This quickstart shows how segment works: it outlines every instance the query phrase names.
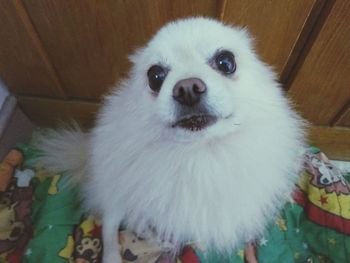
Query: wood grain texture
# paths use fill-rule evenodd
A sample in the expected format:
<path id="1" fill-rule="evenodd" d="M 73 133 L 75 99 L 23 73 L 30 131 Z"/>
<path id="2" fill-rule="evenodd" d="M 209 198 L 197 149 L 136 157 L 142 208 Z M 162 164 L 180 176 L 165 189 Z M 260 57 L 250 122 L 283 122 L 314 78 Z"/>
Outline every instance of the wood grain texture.
<path id="1" fill-rule="evenodd" d="M 256 39 L 256 46 L 258 53 L 264 61 L 274 66 L 279 74 L 282 72 L 285 66 L 302 29 L 313 8 L 319 1 L 313 0 L 274 0 L 264 1 L 249 0 L 245 1 L 227 1 L 223 18 L 225 22 L 233 23 L 242 26 L 247 26 L 249 30 Z"/>
<path id="2" fill-rule="evenodd" d="M 64 92 L 60 82 L 56 74 L 55 70 L 42 46 L 41 42 L 27 14 L 22 5 L 21 1 L 17 0 L 11 1 L 0 1 L 0 37 L 1 41 L 0 46 L 0 76 L 11 91 L 18 94 L 42 95 L 47 96 L 64 97 Z"/>
<path id="3" fill-rule="evenodd" d="M 111 0 L 97 1 L 93 0 L 77 1 L 35 0 L 22 0 L 54 64 L 65 87 L 69 87 L 67 92 L 70 97 L 77 98 L 97 98 L 107 90 L 117 79 L 121 78 L 128 68 L 127 56 L 137 47 L 142 46 L 155 32 L 162 25 L 168 21 L 180 17 L 195 15 L 215 16 L 217 13 L 216 0 L 196 0 L 192 1 L 178 0 L 174 1 L 154 0 L 140 1 L 136 0 L 122 1 Z"/>
<path id="4" fill-rule="evenodd" d="M 85 128 L 89 128 L 93 126 L 96 115 L 100 107 L 99 103 L 90 102 L 73 100 L 68 100 L 46 99 L 41 98 L 21 96 L 17 98 L 19 106 L 22 110 L 34 124 L 44 127 L 58 127 L 63 124 L 71 122 L 73 120 L 77 121 L 81 126 Z"/>
<path id="5" fill-rule="evenodd" d="M 330 125 L 349 100 L 350 98 L 350 90 L 349 86 L 350 82 L 350 28 L 349 24 L 350 10 L 350 2 L 345 0 L 340 0 L 335 2 L 329 15 L 318 35 L 314 43 L 294 79 L 288 92 L 294 100 L 298 104 L 303 116 L 316 125 Z"/>
<path id="6" fill-rule="evenodd" d="M 280 81 L 283 85 L 284 90 L 288 91 L 291 81 L 294 79 L 296 70 L 301 64 L 303 58 L 308 54 L 309 48 L 313 43 L 315 38 L 310 36 L 317 36 L 320 28 L 321 28 L 328 15 L 329 10 L 331 10 L 333 4 L 333 0 L 317 0 L 314 4 L 296 40 L 280 75 Z"/>
<path id="7" fill-rule="evenodd" d="M 340 126 L 349 127 L 350 129 L 350 106 L 348 106 L 347 107 L 342 113 L 339 118 L 335 123 L 336 126 Z M 349 105 L 350 105 L 350 103 L 348 104 Z"/>
<path id="8" fill-rule="evenodd" d="M 310 134 L 309 138 L 310 140 L 310 144 L 315 146 L 321 149 L 330 159 L 341 160 L 350 160 L 350 128 L 342 128 L 334 127 L 334 128 L 318 126 L 314 126 L 310 128 Z"/>
<path id="9" fill-rule="evenodd" d="M 350 160 L 349 148 L 350 130 L 339 126 L 350 127 L 350 112 L 349 108 L 350 94 L 350 27 L 348 22 L 350 15 L 350 1 L 344 0 L 216 0 L 106 0 L 102 1 L 90 0 L 79 1 L 39 0 L 10 0 L 0 2 L 0 75 L 13 92 L 18 95 L 19 104 L 25 113 L 37 124 L 56 128 L 59 123 L 75 119 L 85 127 L 91 127 L 100 105 L 97 101 L 103 93 L 125 74 L 130 66 L 127 57 L 134 49 L 145 44 L 154 33 L 166 22 L 181 17 L 200 15 L 220 18 L 226 22 L 247 26 L 255 37 L 257 50 L 263 59 L 276 68 L 281 77 L 281 81 L 288 83 L 289 94 L 296 102 L 304 117 L 319 126 L 312 127 L 310 135 L 311 142 L 320 148 L 332 158 Z M 39 98 L 34 96 L 50 97 L 52 98 Z"/>

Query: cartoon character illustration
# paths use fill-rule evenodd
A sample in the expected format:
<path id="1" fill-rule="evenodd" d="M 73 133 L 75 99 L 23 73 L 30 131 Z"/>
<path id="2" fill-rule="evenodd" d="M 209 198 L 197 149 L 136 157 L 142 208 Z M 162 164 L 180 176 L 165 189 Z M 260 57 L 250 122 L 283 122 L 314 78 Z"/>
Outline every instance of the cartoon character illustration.
<path id="1" fill-rule="evenodd" d="M 0 192 L 0 252 L 6 262 L 19 263 L 25 247 L 32 234 L 32 229 L 30 225 L 30 213 L 32 198 L 33 188 L 30 184 L 28 187 L 16 187 L 16 178 L 13 178 L 12 173 L 15 170 L 11 170 L 11 179 L 7 183 L 5 192 Z M 0 176 L 2 176 L 4 171 L 0 169 Z M 17 157 L 17 162 L 20 158 L 15 156 L 14 161 Z M 15 163 L 11 164 L 15 167 Z M 12 151 L 12 153 L 18 154 L 17 153 Z"/>
<path id="2" fill-rule="evenodd" d="M 0 163 L 0 179 L 1 177 L 0 184 L 0 192 L 5 192 L 6 190 L 9 186 L 12 179 L 13 175 L 15 169 L 22 164 L 23 160 L 23 156 L 21 152 L 15 149 L 14 149 L 10 151 Z"/>
<path id="3" fill-rule="evenodd" d="M 22 234 L 24 229 L 24 225 L 23 222 L 19 221 L 16 220 L 15 205 L 16 207 L 17 203 L 13 203 L 12 205 L 6 207 L 2 207 L 0 217 L 0 240 L 7 240 L 14 241 L 18 239 L 21 235 Z"/>
<path id="4" fill-rule="evenodd" d="M 318 179 L 319 183 L 326 186 L 330 185 L 333 183 L 341 182 L 344 185 L 346 185 L 346 182 L 339 169 L 333 166 L 332 164 L 323 162 L 314 156 L 311 160 L 312 165 L 317 168 L 320 174 L 320 176 Z"/>
<path id="5" fill-rule="evenodd" d="M 0 193 L 0 210 L 4 209 L 6 207 L 10 206 L 12 202 L 11 199 L 13 195 L 13 189 L 12 186 L 9 190 L 9 191 L 2 193 Z"/>
<path id="6" fill-rule="evenodd" d="M 95 219 L 91 216 L 87 217 L 74 229 L 73 235 L 67 236 L 67 240 L 64 248 L 60 251 L 58 255 L 62 258 L 66 259 L 69 263 L 97 263 L 101 262 L 102 249 L 101 232 L 101 227 Z"/>
<path id="7" fill-rule="evenodd" d="M 101 242 L 99 238 L 87 237 L 83 237 L 76 245 L 75 254 L 75 258 L 78 259 L 85 259 L 87 262 L 96 263 L 98 262 L 99 254 L 100 254 L 102 250 L 102 246 Z"/>
<path id="8" fill-rule="evenodd" d="M 146 240 L 135 235 L 133 232 L 125 230 L 119 232 L 119 238 L 121 245 L 121 254 L 124 262 L 157 262 L 157 259 L 164 253 L 162 246 L 157 242 L 150 240 Z"/>
<path id="9" fill-rule="evenodd" d="M 331 164 L 327 158 L 320 153 L 316 155 L 314 154 L 310 154 L 306 156 L 306 171 L 312 176 L 311 183 L 315 186 L 319 188 L 324 188 L 327 193 L 331 193 L 335 192 L 338 194 L 344 194 L 348 195 L 350 194 L 347 181 L 343 176 L 341 170 Z"/>

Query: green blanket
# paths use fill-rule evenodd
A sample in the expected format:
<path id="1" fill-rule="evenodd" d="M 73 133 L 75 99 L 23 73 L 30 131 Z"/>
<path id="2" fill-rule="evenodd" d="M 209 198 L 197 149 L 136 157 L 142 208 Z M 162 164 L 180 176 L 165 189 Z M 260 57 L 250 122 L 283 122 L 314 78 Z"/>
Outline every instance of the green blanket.
<path id="1" fill-rule="evenodd" d="M 264 263 L 315 262 L 328 262 L 341 263 L 350 262 L 350 188 L 346 180 L 348 176 L 329 163 L 328 158 L 315 147 L 305 154 L 305 169 L 290 201 L 286 203 L 279 216 L 271 220 L 270 225 L 263 236 L 251 244 L 243 244 L 229 254 L 221 254 L 193 243 L 180 248 L 175 259 L 169 252 L 169 244 L 151 242 L 138 237 L 128 230 L 120 230 L 121 253 L 124 262 L 155 263 L 235 263 L 254 262 Z M 69 185 L 67 176 L 63 174 L 52 174 L 48 171 L 36 168 L 33 164 L 38 152 L 26 145 L 19 145 L 19 150 L 23 153 L 25 161 L 7 187 L 6 191 L 0 193 L 0 262 L 23 262 L 34 263 L 45 262 L 52 263 L 75 262 L 79 263 L 90 262 L 101 262 L 102 252 L 101 226 L 97 219 L 83 213 L 79 200 L 77 190 Z M 25 177 L 32 172 L 35 176 L 25 185 Z"/>

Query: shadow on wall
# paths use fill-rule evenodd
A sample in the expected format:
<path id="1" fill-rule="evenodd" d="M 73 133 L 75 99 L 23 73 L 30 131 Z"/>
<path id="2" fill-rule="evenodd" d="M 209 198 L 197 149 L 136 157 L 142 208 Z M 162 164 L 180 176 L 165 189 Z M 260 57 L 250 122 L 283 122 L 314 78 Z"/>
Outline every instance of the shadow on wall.
<path id="1" fill-rule="evenodd" d="M 8 90 L 7 89 L 1 80 L 0 81 L 0 111 L 1 109 L 3 104 L 6 98 L 9 94 Z"/>
<path id="2" fill-rule="evenodd" d="M 6 153 L 18 143 L 22 143 L 29 142 L 34 128 L 34 126 L 28 118 L 22 112 L 17 105 L 15 97 L 11 96 L 7 90 L 7 89 L 0 79 L 0 161 L 6 154 Z"/>

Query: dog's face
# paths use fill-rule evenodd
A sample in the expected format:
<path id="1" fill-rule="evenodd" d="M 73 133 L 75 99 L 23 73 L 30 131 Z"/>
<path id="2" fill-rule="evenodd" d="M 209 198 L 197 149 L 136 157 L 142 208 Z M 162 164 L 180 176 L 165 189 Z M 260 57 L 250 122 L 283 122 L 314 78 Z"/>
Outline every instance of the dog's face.
<path id="1" fill-rule="evenodd" d="M 244 125 L 262 120 L 258 111 L 265 111 L 265 117 L 268 113 L 265 106 L 272 103 L 268 100 L 276 96 L 277 85 L 274 80 L 274 74 L 255 56 L 249 36 L 245 30 L 230 27 L 209 19 L 195 18 L 172 23 L 161 29 L 145 48 L 138 51 L 131 58 L 134 64 L 132 86 L 137 92 L 140 102 L 150 114 L 149 122 L 160 123 L 158 127 L 164 131 L 171 133 L 171 137 L 177 139 L 191 139 L 206 136 L 204 137 L 220 136 L 233 132 Z"/>

